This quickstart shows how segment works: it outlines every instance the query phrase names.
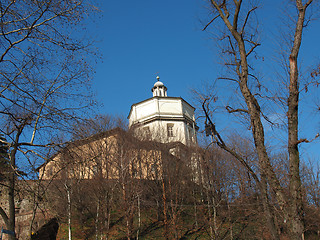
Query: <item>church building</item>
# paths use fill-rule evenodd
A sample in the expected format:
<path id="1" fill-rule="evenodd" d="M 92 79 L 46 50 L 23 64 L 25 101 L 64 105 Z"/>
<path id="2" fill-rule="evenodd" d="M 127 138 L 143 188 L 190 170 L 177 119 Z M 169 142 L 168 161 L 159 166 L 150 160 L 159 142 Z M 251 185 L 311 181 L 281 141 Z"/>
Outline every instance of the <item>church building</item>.
<path id="1" fill-rule="evenodd" d="M 132 132 L 128 132 L 118 128 L 95 134 L 86 138 L 66 143 L 65 147 L 52 156 L 50 159 L 38 168 L 39 174 L 39 178 L 46 180 L 64 178 L 91 179 L 98 175 L 104 176 L 107 179 L 118 179 L 121 172 L 119 170 L 125 165 L 131 176 L 138 179 L 142 179 L 155 180 L 161 177 L 160 173 L 163 166 L 163 161 L 170 159 L 170 163 L 183 164 L 179 159 L 180 152 L 185 150 L 184 146 L 193 146 L 197 144 L 197 127 L 195 121 L 194 113 L 195 109 L 181 97 L 168 97 L 165 85 L 158 78 L 152 89 L 153 97 L 132 105 L 128 118 L 129 120 L 129 127 Z M 143 140 L 152 140 L 161 144 L 154 145 L 150 142 L 146 142 Z M 189 166 L 196 167 L 195 162 Z M 191 160 L 195 159 L 193 156 Z"/>
<path id="2" fill-rule="evenodd" d="M 195 118 L 194 114 L 195 108 L 192 106 L 181 97 L 167 97 L 167 88 L 160 80 L 159 76 L 157 76 L 157 80 L 151 90 L 153 94 L 153 97 L 132 105 L 128 118 L 129 120 L 129 128 L 134 130 L 135 135 L 139 138 L 158 141 L 163 143 L 176 142 L 180 142 L 186 145 L 193 145 L 197 143 L 197 139 L 196 132 L 198 128 L 195 122 Z"/>

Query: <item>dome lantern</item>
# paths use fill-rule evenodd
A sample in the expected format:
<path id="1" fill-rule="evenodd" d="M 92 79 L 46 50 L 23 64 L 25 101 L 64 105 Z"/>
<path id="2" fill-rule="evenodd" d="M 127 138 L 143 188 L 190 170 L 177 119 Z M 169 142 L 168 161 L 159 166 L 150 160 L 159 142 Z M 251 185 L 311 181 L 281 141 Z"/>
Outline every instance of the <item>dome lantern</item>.
<path id="1" fill-rule="evenodd" d="M 156 78 L 157 80 L 152 89 L 151 90 L 153 93 L 153 97 L 167 97 L 167 89 L 164 85 L 160 80 L 160 78 L 158 75 Z"/>

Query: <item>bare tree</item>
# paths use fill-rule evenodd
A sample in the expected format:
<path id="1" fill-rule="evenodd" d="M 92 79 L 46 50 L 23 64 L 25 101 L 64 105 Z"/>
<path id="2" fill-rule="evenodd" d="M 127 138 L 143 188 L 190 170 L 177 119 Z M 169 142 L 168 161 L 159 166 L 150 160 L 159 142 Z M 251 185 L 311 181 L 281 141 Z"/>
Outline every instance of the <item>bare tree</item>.
<path id="1" fill-rule="evenodd" d="M 228 68 L 235 75 L 228 77 L 223 77 L 222 79 L 233 82 L 240 91 L 241 101 L 241 106 L 225 106 L 227 112 L 237 115 L 248 121 L 251 130 L 256 152 L 259 160 L 259 171 L 255 171 L 247 162 L 245 158 L 229 145 L 225 142 L 211 118 L 210 113 L 209 101 L 214 99 L 203 97 L 203 109 L 209 122 L 208 125 L 216 143 L 222 148 L 229 152 L 245 166 L 258 185 L 263 201 L 265 214 L 273 239 L 280 239 L 275 223 L 273 211 L 270 205 L 268 188 L 271 188 L 284 219 L 291 239 L 302 239 L 304 236 L 304 214 L 302 200 L 302 186 L 300 176 L 300 156 L 298 146 L 303 142 L 309 142 L 305 139 L 298 139 L 299 94 L 302 88 L 299 85 L 298 60 L 298 56 L 301 44 L 303 30 L 308 20 L 306 16 L 307 11 L 314 2 L 311 0 L 306 1 L 298 0 L 293 4 L 296 15 L 287 17 L 294 18 L 294 29 L 293 34 L 290 38 L 291 43 L 287 61 L 288 70 L 287 72 L 289 81 L 286 88 L 287 92 L 285 99 L 286 105 L 287 127 L 287 148 L 289 172 L 288 178 L 290 183 L 287 188 L 281 184 L 271 160 L 270 154 L 268 151 L 265 136 L 265 130 L 264 121 L 271 123 L 262 110 L 263 109 L 261 105 L 264 100 L 260 91 L 264 86 L 261 80 L 254 72 L 253 61 L 258 46 L 260 46 L 257 24 L 255 24 L 255 19 L 254 14 L 258 7 L 252 3 L 245 3 L 241 0 L 233 1 L 228 1 L 224 0 L 220 1 L 210 0 L 210 4 L 212 12 L 212 19 L 203 29 L 207 29 L 212 22 L 219 22 L 220 26 L 225 30 L 220 39 L 226 43 L 223 53 L 226 58 L 226 64 Z"/>
<path id="2" fill-rule="evenodd" d="M 303 196 L 304 207 L 306 214 L 305 213 L 306 223 L 305 225 L 306 229 L 306 238 L 310 237 L 319 238 L 320 234 L 320 203 L 320 167 L 318 163 L 314 163 L 311 159 L 309 162 L 302 164 L 301 178 L 304 187 Z"/>
<path id="3" fill-rule="evenodd" d="M 65 1 L 61 0 L 47 1 L 5 1 L 0 2 L 0 43 L 1 47 L 0 58 L 0 97 L 1 133 L 6 137 L 4 143 L 9 146 L 9 158 L 12 171 L 8 178 L 8 199 L 9 209 L 7 213 L 2 207 L 0 213 L 7 229 L 15 231 L 15 194 L 16 178 L 23 163 L 30 166 L 25 168 L 34 171 L 38 164 L 34 162 L 35 157 L 46 158 L 37 148 L 54 146 L 54 136 L 58 133 L 58 129 L 68 131 L 71 122 L 82 114 L 83 109 L 92 105 L 89 82 L 91 73 L 90 58 L 92 51 L 91 42 L 86 37 L 84 30 L 82 36 L 79 31 L 75 34 L 76 29 L 83 24 L 87 15 L 93 13 L 94 7 L 85 1 Z M 87 54 L 88 58 L 83 56 Z"/>
<path id="4" fill-rule="evenodd" d="M 99 114 L 93 118 L 85 119 L 81 119 L 77 122 L 75 124 L 73 127 L 72 134 L 72 138 L 73 140 L 82 139 L 89 137 L 96 134 L 102 133 L 115 128 L 119 128 L 125 130 L 127 129 L 127 125 L 126 120 L 120 116 L 116 116 Z"/>

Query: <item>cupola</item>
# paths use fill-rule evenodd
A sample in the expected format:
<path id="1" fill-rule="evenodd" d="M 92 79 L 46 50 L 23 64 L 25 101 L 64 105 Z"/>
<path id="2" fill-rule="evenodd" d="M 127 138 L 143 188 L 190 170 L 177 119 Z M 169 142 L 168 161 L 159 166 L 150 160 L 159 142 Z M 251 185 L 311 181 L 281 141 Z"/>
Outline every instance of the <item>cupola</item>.
<path id="1" fill-rule="evenodd" d="M 167 97 L 167 89 L 161 81 L 159 79 L 161 78 L 158 76 L 156 77 L 157 81 L 158 82 L 156 82 L 151 90 L 153 94 L 153 97 Z"/>

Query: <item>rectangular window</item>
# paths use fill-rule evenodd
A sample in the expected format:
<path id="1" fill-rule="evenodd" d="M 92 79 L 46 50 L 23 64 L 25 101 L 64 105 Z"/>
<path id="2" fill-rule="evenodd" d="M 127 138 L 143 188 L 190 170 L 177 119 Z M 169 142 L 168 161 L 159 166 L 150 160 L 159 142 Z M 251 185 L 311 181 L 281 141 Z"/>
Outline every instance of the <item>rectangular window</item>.
<path id="1" fill-rule="evenodd" d="M 151 134 L 150 129 L 149 127 L 143 127 L 143 138 L 146 139 L 150 139 L 151 138 Z"/>
<path id="2" fill-rule="evenodd" d="M 189 127 L 188 128 L 188 133 L 189 141 L 192 142 L 194 141 L 193 129 Z"/>
<path id="3" fill-rule="evenodd" d="M 174 136 L 173 129 L 174 124 L 170 123 L 168 123 L 167 126 L 167 133 L 168 137 L 173 137 Z"/>

